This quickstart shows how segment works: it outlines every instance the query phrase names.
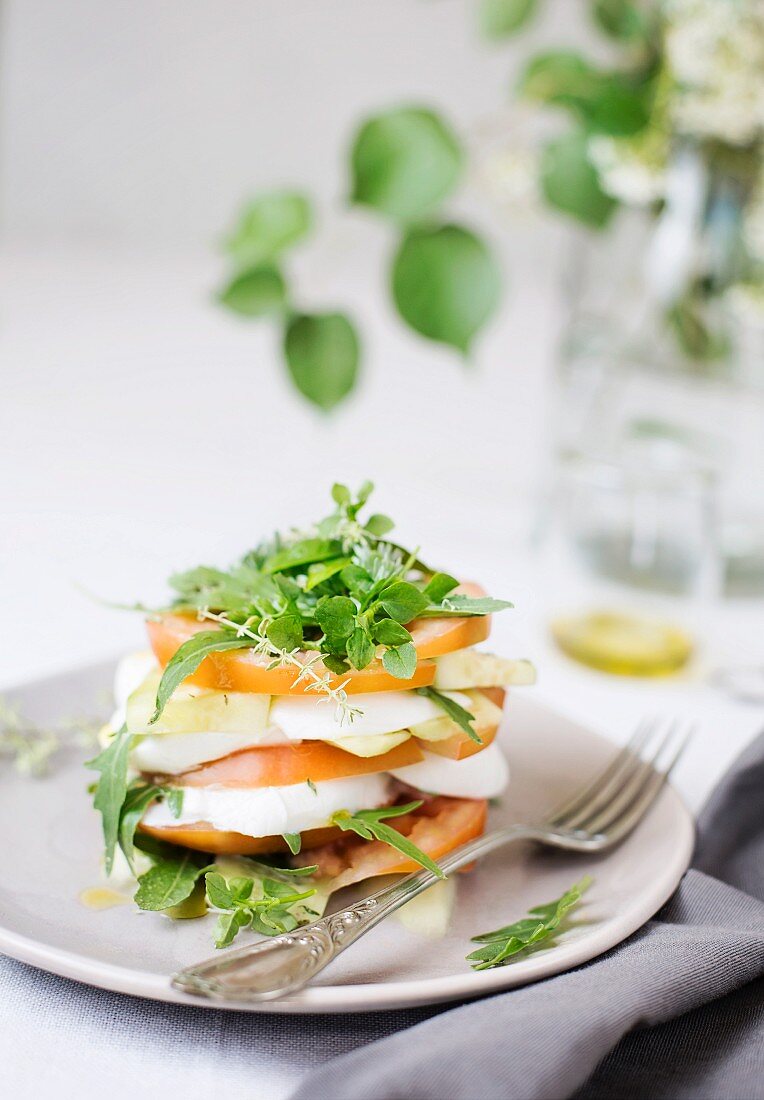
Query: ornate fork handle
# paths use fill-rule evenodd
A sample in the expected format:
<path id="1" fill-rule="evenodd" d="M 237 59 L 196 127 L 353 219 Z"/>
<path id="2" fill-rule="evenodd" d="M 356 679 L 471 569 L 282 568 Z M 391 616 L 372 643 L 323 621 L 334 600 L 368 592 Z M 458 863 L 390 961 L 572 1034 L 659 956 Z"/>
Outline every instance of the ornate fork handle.
<path id="1" fill-rule="evenodd" d="M 390 914 L 438 881 L 432 872 L 423 868 L 354 904 L 295 931 L 236 950 L 185 969 L 173 977 L 172 984 L 181 991 L 229 1001 L 254 1002 L 278 998 L 301 988 L 309 982 L 341 952 Z M 540 827 L 513 825 L 478 838 L 441 858 L 439 864 L 444 872 L 450 872 L 511 841 L 539 838 Z"/>

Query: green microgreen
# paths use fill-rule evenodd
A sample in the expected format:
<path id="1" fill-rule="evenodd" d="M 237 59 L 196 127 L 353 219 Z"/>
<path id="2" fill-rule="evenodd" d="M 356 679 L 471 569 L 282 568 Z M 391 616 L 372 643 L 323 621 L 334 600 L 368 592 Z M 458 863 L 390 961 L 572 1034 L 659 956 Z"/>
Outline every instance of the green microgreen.
<path id="1" fill-rule="evenodd" d="M 421 801 L 378 809 L 360 810 L 353 813 L 343 810 L 335 812 L 331 819 L 332 823 L 345 831 L 352 831 L 367 840 L 378 840 L 397 850 L 410 859 L 418 863 L 442 879 L 446 877 L 440 868 L 432 859 L 405 836 L 385 823 L 382 819 L 402 816 L 418 809 L 422 805 Z"/>
<path id="2" fill-rule="evenodd" d="M 166 667 L 159 686 L 153 721 L 158 718 L 171 694 L 211 654 L 237 648 L 251 648 L 277 665 L 294 667 L 305 689 L 330 697 L 336 704 L 340 721 L 350 723 L 357 712 L 348 701 L 342 678 L 380 658 L 387 673 L 405 682 L 416 672 L 417 654 L 408 625 L 417 617 L 486 615 L 512 605 L 504 601 L 455 593 L 459 582 L 447 573 L 435 572 L 420 562 L 418 550 L 410 551 L 387 538 L 394 525 L 389 517 L 376 512 L 364 520 L 361 515 L 374 487 L 367 481 L 355 495 L 342 483 L 332 486 L 333 511 L 306 530 L 277 535 L 253 548 L 228 572 L 203 565 L 169 578 L 176 595 L 168 610 L 191 613 L 211 625 L 181 645 Z"/>
<path id="3" fill-rule="evenodd" d="M 543 941 L 553 936 L 565 916 L 579 901 L 592 882 L 590 876 L 586 876 L 574 885 L 557 900 L 531 908 L 527 917 L 499 929 L 472 937 L 472 942 L 484 944 L 466 957 L 475 970 L 483 970 L 504 965 L 514 956 L 522 952 L 533 950 Z"/>

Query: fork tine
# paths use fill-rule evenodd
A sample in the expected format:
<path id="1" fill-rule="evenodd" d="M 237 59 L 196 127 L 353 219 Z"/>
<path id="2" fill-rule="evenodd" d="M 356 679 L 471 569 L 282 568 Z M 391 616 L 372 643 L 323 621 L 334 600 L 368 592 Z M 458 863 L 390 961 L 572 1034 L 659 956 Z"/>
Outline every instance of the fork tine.
<path id="1" fill-rule="evenodd" d="M 612 844 L 622 839 L 636 827 L 667 782 L 673 769 L 685 750 L 692 737 L 696 727 L 692 726 L 685 736 L 680 742 L 669 762 L 662 771 L 654 771 L 640 793 L 619 817 L 612 821 L 608 827 L 608 843 Z"/>
<path id="2" fill-rule="evenodd" d="M 624 812 L 638 796 L 656 770 L 655 765 L 667 746 L 671 744 L 677 723 L 673 721 L 667 731 L 660 736 L 657 745 L 651 747 L 651 755 L 647 760 L 636 758 L 630 771 L 623 776 L 620 782 L 611 784 L 608 789 L 593 799 L 588 807 L 580 813 L 574 823 L 569 823 L 567 827 L 573 827 L 591 833 L 605 832 L 609 824 Z"/>
<path id="3" fill-rule="evenodd" d="M 553 809 L 547 819 L 551 825 L 558 825 L 585 806 L 593 795 L 618 774 L 626 764 L 630 764 L 635 756 L 641 751 L 655 724 L 655 719 L 642 718 L 628 743 L 621 749 L 604 769 L 569 798 Z"/>

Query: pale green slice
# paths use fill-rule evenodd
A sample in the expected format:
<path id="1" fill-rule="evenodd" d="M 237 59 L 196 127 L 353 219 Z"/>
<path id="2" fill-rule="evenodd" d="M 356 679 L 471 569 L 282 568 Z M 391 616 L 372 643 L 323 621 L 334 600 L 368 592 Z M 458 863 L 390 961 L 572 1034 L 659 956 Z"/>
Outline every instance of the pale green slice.
<path id="1" fill-rule="evenodd" d="M 473 725 L 478 736 L 495 729 L 501 720 L 503 710 L 479 691 L 468 691 L 463 693 L 467 701 L 461 704 L 476 718 Z M 411 726 L 411 733 L 421 740 L 433 742 L 447 739 L 464 733 L 460 727 L 446 715 L 442 716 Z"/>
<path id="2" fill-rule="evenodd" d="M 150 673 L 142 683 L 127 699 L 126 720 L 128 731 L 133 734 L 173 734 L 190 732 L 201 733 L 205 732 L 250 733 L 255 737 L 268 729 L 271 696 L 262 694 L 225 692 L 183 684 L 173 694 L 156 723 L 149 725 L 149 720 L 154 711 L 156 694 L 161 674 L 159 670 Z"/>
<path id="3" fill-rule="evenodd" d="M 503 687 L 532 684 L 537 680 L 534 666 L 528 660 L 511 660 L 468 648 L 443 655 L 437 658 L 434 686 L 437 690 L 460 690 L 485 687 Z"/>
<path id="4" fill-rule="evenodd" d="M 327 743 L 359 757 L 368 758 L 384 754 L 410 738 L 409 730 L 402 730 L 396 732 L 384 734 L 360 736 L 351 736 L 325 741 Z"/>

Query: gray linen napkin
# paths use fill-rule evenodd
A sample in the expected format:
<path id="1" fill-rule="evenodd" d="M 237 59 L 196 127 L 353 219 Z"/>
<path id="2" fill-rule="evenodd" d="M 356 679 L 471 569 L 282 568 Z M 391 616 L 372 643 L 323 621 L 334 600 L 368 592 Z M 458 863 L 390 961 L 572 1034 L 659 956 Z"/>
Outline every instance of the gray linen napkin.
<path id="1" fill-rule="evenodd" d="M 764 734 L 741 757 L 720 784 L 700 817 L 695 861 L 672 898 L 654 918 L 624 943 L 584 967 L 522 989 L 466 1004 L 328 1062 L 304 1080 L 292 1100 L 563 1100 L 611 1100 L 615 1098 L 759 1100 L 764 1094 Z"/>

